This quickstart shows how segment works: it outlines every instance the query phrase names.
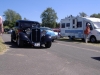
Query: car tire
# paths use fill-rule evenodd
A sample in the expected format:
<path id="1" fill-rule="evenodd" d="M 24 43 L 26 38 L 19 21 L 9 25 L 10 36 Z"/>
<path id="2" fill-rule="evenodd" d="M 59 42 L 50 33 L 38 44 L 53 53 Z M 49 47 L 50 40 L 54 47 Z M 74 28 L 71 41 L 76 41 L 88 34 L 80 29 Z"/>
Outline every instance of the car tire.
<path id="1" fill-rule="evenodd" d="M 19 47 L 23 47 L 24 45 L 23 41 L 21 40 L 20 40 L 19 36 L 17 40 L 17 44 Z"/>
<path id="2" fill-rule="evenodd" d="M 45 46 L 46 48 L 50 48 L 52 44 L 52 42 L 46 42 Z"/>

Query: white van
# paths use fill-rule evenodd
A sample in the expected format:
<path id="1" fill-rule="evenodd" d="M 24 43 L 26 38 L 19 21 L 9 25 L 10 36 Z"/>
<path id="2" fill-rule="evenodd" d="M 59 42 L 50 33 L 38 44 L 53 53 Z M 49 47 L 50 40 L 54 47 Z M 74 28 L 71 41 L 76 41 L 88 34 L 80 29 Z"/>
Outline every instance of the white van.
<path id="1" fill-rule="evenodd" d="M 69 37 L 71 39 L 76 39 L 74 38 L 83 39 L 85 38 L 84 31 L 86 27 L 86 24 L 89 23 L 90 23 L 90 27 L 91 31 L 88 38 L 90 39 L 87 39 L 93 43 L 94 42 L 100 41 L 100 19 L 99 18 L 87 17 L 80 17 L 76 16 L 78 17 L 68 16 L 70 17 L 67 17 L 63 19 L 61 19 L 60 24 L 61 36 L 65 37 Z"/>

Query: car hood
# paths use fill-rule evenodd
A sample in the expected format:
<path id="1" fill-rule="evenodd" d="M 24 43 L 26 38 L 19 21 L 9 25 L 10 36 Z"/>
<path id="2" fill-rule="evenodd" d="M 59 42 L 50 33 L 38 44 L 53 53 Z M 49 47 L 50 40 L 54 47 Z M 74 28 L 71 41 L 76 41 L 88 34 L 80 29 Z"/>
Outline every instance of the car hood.
<path id="1" fill-rule="evenodd" d="M 58 37 L 58 32 L 54 32 L 56 36 L 57 35 Z"/>
<path id="2" fill-rule="evenodd" d="M 50 30 L 46 30 L 46 34 L 48 34 L 52 36 L 56 36 L 55 32 Z"/>

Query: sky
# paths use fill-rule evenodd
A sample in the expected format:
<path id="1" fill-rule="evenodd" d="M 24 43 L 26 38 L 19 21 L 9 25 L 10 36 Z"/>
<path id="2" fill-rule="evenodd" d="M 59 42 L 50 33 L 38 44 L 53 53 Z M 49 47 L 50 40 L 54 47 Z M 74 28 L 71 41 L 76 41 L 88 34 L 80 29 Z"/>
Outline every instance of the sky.
<path id="1" fill-rule="evenodd" d="M 20 14 L 23 19 L 24 17 L 30 20 L 41 22 L 41 18 L 40 17 L 41 13 L 49 7 L 50 7 L 55 10 L 55 11 L 57 14 L 58 18 L 57 22 L 60 22 L 60 20 L 68 16 L 68 15 L 72 15 L 75 16 L 79 14 L 79 12 L 84 12 L 88 15 L 90 15 L 94 13 L 100 13 L 100 0 L 0 0 L 0 16 L 2 16 L 7 9 L 10 9 L 15 11 Z M 3 18 L 4 20 L 4 17 Z"/>

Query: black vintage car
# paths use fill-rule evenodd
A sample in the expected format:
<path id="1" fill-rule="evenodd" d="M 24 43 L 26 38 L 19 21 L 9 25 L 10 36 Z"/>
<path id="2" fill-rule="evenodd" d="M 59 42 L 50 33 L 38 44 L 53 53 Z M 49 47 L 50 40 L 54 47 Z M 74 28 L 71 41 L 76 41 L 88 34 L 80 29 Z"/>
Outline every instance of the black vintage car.
<path id="1" fill-rule="evenodd" d="M 46 48 L 50 48 L 52 44 L 52 40 L 50 35 L 46 34 L 44 33 L 46 32 L 41 32 L 40 27 L 40 23 L 35 21 L 31 21 L 21 20 L 17 20 L 14 28 L 13 29 L 12 33 L 11 34 L 11 42 L 17 42 L 17 44 L 20 48 L 21 47 L 25 46 L 25 44 L 28 44 L 34 47 L 42 47 L 40 46 L 45 45 Z"/>

